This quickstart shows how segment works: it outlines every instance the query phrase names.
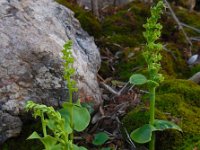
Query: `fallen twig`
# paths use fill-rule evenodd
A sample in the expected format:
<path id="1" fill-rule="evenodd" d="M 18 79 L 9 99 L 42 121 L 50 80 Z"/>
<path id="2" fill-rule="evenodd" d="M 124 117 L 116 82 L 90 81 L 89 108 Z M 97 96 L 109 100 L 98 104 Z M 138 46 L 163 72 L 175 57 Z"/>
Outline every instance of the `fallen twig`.
<path id="1" fill-rule="evenodd" d="M 190 51 L 191 53 L 191 49 L 192 43 L 186 33 L 184 29 L 183 28 L 182 24 L 181 23 L 175 14 L 173 10 L 167 0 L 164 0 L 164 1 L 166 4 L 166 6 L 169 10 L 170 11 L 173 18 L 176 22 L 179 28 L 183 33 L 187 42 L 189 43 L 190 47 Z"/>
<path id="2" fill-rule="evenodd" d="M 100 86 L 101 85 L 110 92 L 115 95 L 119 96 L 121 94 L 119 92 L 115 90 L 111 87 L 105 83 L 104 82 L 100 82 Z"/>
<path id="3" fill-rule="evenodd" d="M 182 22 L 181 21 L 181 25 L 188 28 L 193 30 L 199 33 L 200 33 L 200 29 L 196 28 Z"/>
<path id="4" fill-rule="evenodd" d="M 128 91 L 134 87 L 132 84 L 131 86 L 129 82 L 127 82 L 121 89 L 119 92 L 120 95 L 126 92 L 127 91 Z"/>
<path id="5" fill-rule="evenodd" d="M 123 125 L 123 123 L 118 119 L 120 118 L 116 117 L 117 122 L 121 125 L 125 132 L 127 138 L 127 142 L 131 145 L 131 150 L 135 150 L 136 148 L 136 147 L 132 140 L 131 139 L 127 130 Z"/>
<path id="6" fill-rule="evenodd" d="M 193 41 L 200 41 L 200 37 L 190 37 L 190 40 Z"/>
<path id="7" fill-rule="evenodd" d="M 128 91 L 134 87 L 132 84 L 131 86 L 129 82 L 128 82 L 119 90 L 121 91 L 117 91 L 110 86 L 106 84 L 106 80 L 104 80 L 99 74 L 97 75 L 98 77 L 102 82 L 100 82 L 100 86 L 101 85 L 110 92 L 116 96 L 119 96 L 127 91 Z"/>

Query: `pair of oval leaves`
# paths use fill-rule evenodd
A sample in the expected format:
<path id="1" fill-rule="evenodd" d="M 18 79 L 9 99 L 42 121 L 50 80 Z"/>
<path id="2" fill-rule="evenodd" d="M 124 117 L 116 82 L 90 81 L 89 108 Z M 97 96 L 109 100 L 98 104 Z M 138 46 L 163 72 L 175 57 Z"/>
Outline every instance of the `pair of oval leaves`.
<path id="1" fill-rule="evenodd" d="M 138 128 L 133 131 L 132 131 L 130 136 L 132 140 L 138 143 L 142 143 L 140 144 L 146 143 L 151 141 L 152 133 L 153 132 L 157 131 L 161 131 L 169 129 L 179 130 L 178 131 L 182 132 L 182 130 L 179 126 L 172 122 L 164 120 L 155 120 L 154 123 L 154 125 L 148 124 L 143 125 L 142 127 Z"/>

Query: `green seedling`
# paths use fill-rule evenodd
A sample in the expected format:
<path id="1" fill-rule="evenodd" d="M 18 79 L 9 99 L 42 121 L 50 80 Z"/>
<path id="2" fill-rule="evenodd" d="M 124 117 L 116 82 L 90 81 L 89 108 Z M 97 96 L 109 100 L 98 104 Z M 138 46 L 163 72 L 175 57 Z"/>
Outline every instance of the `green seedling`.
<path id="1" fill-rule="evenodd" d="M 150 107 L 150 117 L 149 124 L 146 124 L 139 128 L 131 132 L 131 139 L 138 143 L 145 143 L 150 142 L 149 145 L 149 150 L 154 150 L 155 148 L 155 131 L 162 131 L 168 129 L 174 129 L 180 131 L 182 131 L 180 127 L 173 123 L 165 120 L 156 120 L 155 117 L 155 93 L 156 89 L 159 85 L 159 83 L 163 81 L 164 77 L 159 73 L 160 67 L 161 69 L 160 61 L 162 57 L 160 53 L 162 49 L 162 44 L 156 42 L 159 38 L 161 34 L 162 24 L 158 23 L 157 22 L 161 15 L 164 4 L 162 1 L 159 1 L 156 6 L 152 7 L 151 10 L 151 17 L 147 19 L 147 23 L 143 25 L 146 30 L 144 33 L 144 36 L 147 42 L 147 43 L 144 49 L 143 54 L 144 57 L 148 67 L 148 78 L 141 74 L 133 74 L 130 78 L 130 83 L 136 85 L 148 84 L 147 85 L 149 91 Z"/>
<path id="2" fill-rule="evenodd" d="M 92 142 L 94 145 L 99 146 L 104 144 L 109 138 L 109 137 L 106 133 L 102 132 L 95 134 L 94 139 Z"/>
<path id="3" fill-rule="evenodd" d="M 40 140 L 43 144 L 45 148 L 45 150 L 87 150 L 86 148 L 82 147 L 80 147 L 74 144 L 74 134 L 73 136 L 74 131 L 80 132 L 84 130 L 88 125 L 90 121 L 90 114 L 88 110 L 84 107 L 82 107 L 79 100 L 75 103 L 73 103 L 72 96 L 75 91 L 77 91 L 76 84 L 76 82 L 72 79 L 71 79 L 75 72 L 74 68 L 73 67 L 74 58 L 72 57 L 71 48 L 72 45 L 70 41 L 64 45 L 64 49 L 62 50 L 64 63 L 64 79 L 66 80 L 68 88 L 69 97 L 69 101 L 64 103 L 63 104 L 63 108 L 58 111 L 57 111 L 52 107 L 47 107 L 46 105 L 38 104 L 35 103 L 31 101 L 28 101 L 26 107 L 27 111 L 31 110 L 33 111 L 33 115 L 36 119 L 36 117 L 40 117 L 43 131 L 43 135 L 39 135 L 35 130 L 28 138 L 29 139 L 36 139 Z"/>

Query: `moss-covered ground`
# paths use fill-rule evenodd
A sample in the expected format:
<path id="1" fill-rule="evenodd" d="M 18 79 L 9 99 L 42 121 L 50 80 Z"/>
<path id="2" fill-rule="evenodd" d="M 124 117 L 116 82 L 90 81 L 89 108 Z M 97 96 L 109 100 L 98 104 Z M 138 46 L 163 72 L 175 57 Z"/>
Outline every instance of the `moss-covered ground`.
<path id="1" fill-rule="evenodd" d="M 162 83 L 160 87 L 157 91 L 156 102 L 156 119 L 166 119 L 174 122 L 179 125 L 182 129 L 184 133 L 180 133 L 176 131 L 170 131 L 158 132 L 156 142 L 157 142 L 156 147 L 157 150 L 192 150 L 196 148 L 199 149 L 200 147 L 200 143 L 199 145 L 200 139 L 200 106 L 199 108 L 200 100 L 200 86 L 190 81 L 174 79 L 172 80 L 167 80 Z M 149 110 L 148 112 L 149 107 L 145 105 L 142 105 L 130 112 L 123 118 L 123 122 L 129 133 L 133 130 L 139 127 L 144 124 L 148 123 L 149 117 Z M 146 103 L 144 97 L 144 104 Z"/>
<path id="2" fill-rule="evenodd" d="M 150 6 L 140 2 L 136 1 L 127 5 L 118 7 L 109 7 L 102 12 L 102 19 L 98 19 L 93 16 L 91 12 L 87 11 L 80 7 L 64 0 L 56 0 L 60 3 L 66 6 L 71 9 L 75 12 L 75 16 L 80 22 L 82 26 L 90 35 L 94 36 L 97 44 L 100 49 L 102 56 L 108 55 L 114 57 L 107 60 L 103 60 L 102 66 L 100 70 L 101 75 L 106 78 L 107 77 L 114 76 L 121 80 L 126 81 L 131 74 L 135 71 L 139 72 L 145 70 L 145 65 L 143 57 L 141 55 L 142 49 L 145 44 L 145 40 L 143 36 L 143 32 L 144 30 L 143 25 L 146 21 L 149 15 Z M 186 59 L 188 59 L 189 46 L 182 32 L 179 28 L 177 24 L 174 20 L 169 14 L 169 12 L 163 14 L 161 21 L 163 25 L 162 35 L 161 42 L 166 45 L 167 50 L 163 50 L 162 54 L 164 58 L 161 63 L 163 68 L 162 72 L 165 73 L 166 77 L 175 78 L 185 78 L 191 75 L 190 69 L 186 63 Z M 198 18 L 200 17 L 199 13 L 193 12 L 189 14 L 188 9 L 181 7 L 176 7 L 172 5 L 175 12 L 180 21 L 195 27 L 198 28 L 200 27 L 200 23 Z M 192 36 L 197 36 L 197 33 L 187 28 L 184 28 L 187 33 L 189 37 Z M 199 43 L 194 41 L 192 49 L 193 53 L 197 52 L 199 48 Z M 185 2 L 181 0 L 176 2 L 178 5 L 186 6 Z"/>

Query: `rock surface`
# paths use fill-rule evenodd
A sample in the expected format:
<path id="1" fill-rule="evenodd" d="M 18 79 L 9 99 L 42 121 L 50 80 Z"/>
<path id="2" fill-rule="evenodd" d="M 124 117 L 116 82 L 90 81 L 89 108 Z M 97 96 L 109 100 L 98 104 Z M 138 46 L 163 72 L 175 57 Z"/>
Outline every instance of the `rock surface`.
<path id="1" fill-rule="evenodd" d="M 93 38 L 89 37 L 87 33 L 81 29 L 79 22 L 74 17 L 73 12 L 51 0 L 0 0 L 0 81 L 0 143 L 11 137 L 16 136 L 21 132 L 22 122 L 19 116 L 24 115 L 24 105 L 27 100 L 31 100 L 53 106 L 58 106 L 60 102 L 66 100 L 67 96 L 67 90 L 64 82 L 62 78 L 62 69 L 61 50 L 64 43 L 69 40 L 73 40 L 73 55 L 75 59 L 76 77 L 81 96 L 91 97 L 94 101 L 97 104 L 101 103 L 101 95 L 96 78 L 96 74 L 100 66 L 100 54 L 94 42 Z"/>

